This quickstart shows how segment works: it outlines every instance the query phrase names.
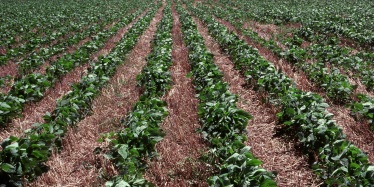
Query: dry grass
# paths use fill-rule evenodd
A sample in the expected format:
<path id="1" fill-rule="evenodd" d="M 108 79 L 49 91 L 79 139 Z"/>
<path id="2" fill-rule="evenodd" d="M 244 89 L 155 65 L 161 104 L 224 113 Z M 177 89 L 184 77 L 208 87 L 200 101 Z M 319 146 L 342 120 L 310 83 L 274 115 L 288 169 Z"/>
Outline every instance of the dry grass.
<path id="1" fill-rule="evenodd" d="M 0 55 L 6 55 L 7 51 L 7 49 L 3 46 L 4 47 L 0 47 Z"/>
<path id="2" fill-rule="evenodd" d="M 295 144 L 292 142 L 285 142 L 282 138 L 274 137 L 276 130 L 276 110 L 269 105 L 262 104 L 261 99 L 262 99 L 261 94 L 249 89 L 244 88 L 245 82 L 239 71 L 235 69 L 233 64 L 227 56 L 222 54 L 217 43 L 209 36 L 207 28 L 204 27 L 201 22 L 194 19 L 198 26 L 198 30 L 205 40 L 205 44 L 210 51 L 214 54 L 214 60 L 224 74 L 224 80 L 229 83 L 230 89 L 231 92 L 239 95 L 238 107 L 253 115 L 254 118 L 247 127 L 249 134 L 246 144 L 252 147 L 253 154 L 260 159 L 263 163 L 262 167 L 270 171 L 275 170 L 278 174 L 276 179 L 279 186 L 298 186 L 302 187 L 307 186 L 318 186 L 317 178 L 309 167 L 307 157 L 299 153 L 295 148 Z"/>
<path id="3" fill-rule="evenodd" d="M 207 150 L 200 135 L 196 130 L 199 126 L 197 111 L 198 100 L 195 97 L 195 91 L 192 84 L 191 79 L 186 77 L 187 73 L 191 70 L 188 61 L 188 50 L 182 40 L 179 18 L 175 10 L 175 4 L 173 7 L 173 27 L 172 31 L 173 45 L 172 56 L 173 60 L 173 64 L 170 70 L 172 73 L 173 87 L 163 99 L 168 103 L 169 115 L 161 126 L 166 135 L 162 141 L 155 146 L 160 156 L 150 163 L 150 167 L 146 174 L 147 178 L 158 186 L 207 186 L 206 180 L 210 173 L 211 168 L 202 161 L 199 160 L 200 155 Z"/>
<path id="4" fill-rule="evenodd" d="M 142 68 L 146 63 L 145 58 L 151 52 L 151 47 L 150 43 L 155 32 L 157 23 L 161 20 L 162 12 L 161 7 L 152 22 L 150 26 L 141 37 L 139 41 L 126 59 L 125 64 L 120 66 L 114 76 L 103 90 L 101 95 L 93 101 L 93 114 L 77 124 L 77 127 L 68 131 L 63 143 L 64 148 L 60 154 L 53 154 L 51 158 L 46 164 L 52 169 L 40 177 L 28 186 L 103 186 L 106 177 L 114 175 L 116 171 L 109 161 L 105 159 L 100 155 L 93 154 L 94 148 L 102 146 L 108 146 L 105 144 L 101 144 L 95 141 L 100 137 L 100 134 L 118 130 L 121 126 L 118 126 L 120 119 L 124 116 L 131 110 L 132 106 L 138 99 L 140 95 L 140 91 L 136 84 L 136 75 L 140 73 Z M 125 32 L 125 30 L 120 31 Z"/>

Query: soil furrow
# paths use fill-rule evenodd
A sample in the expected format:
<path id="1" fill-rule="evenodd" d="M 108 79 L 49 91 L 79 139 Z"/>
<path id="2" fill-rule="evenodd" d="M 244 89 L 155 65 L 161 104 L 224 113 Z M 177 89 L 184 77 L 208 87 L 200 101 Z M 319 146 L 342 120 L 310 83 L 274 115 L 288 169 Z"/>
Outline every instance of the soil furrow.
<path id="1" fill-rule="evenodd" d="M 14 77 L 16 74 L 17 76 L 17 64 L 13 61 L 9 61 L 7 64 L 0 66 L 0 77 L 4 77 L 8 75 Z"/>
<path id="2" fill-rule="evenodd" d="M 70 90 L 70 86 L 74 83 L 78 82 L 89 66 L 89 62 L 85 64 L 76 68 L 65 75 L 66 76 L 61 77 L 60 81 L 56 83 L 53 87 L 49 89 L 44 93 L 44 97 L 38 102 L 26 104 L 20 118 L 13 119 L 11 124 L 0 132 L 0 140 L 2 140 L 10 136 L 10 135 L 18 137 L 27 129 L 31 127 L 32 124 L 37 123 L 43 123 L 43 115 L 47 112 L 52 112 L 56 107 L 56 100 L 66 94 Z M 114 43 L 120 40 L 127 30 L 141 17 L 147 12 L 145 11 L 142 15 L 137 17 L 136 19 L 126 26 L 118 31 L 117 34 L 107 41 L 105 45 L 106 47 L 102 48 L 100 53 L 92 54 L 89 59 L 97 58 L 97 54 L 105 55 L 110 52 L 111 48 L 107 47 L 108 46 L 114 47 L 116 45 Z M 107 44 L 112 43 L 114 44 Z"/>
<path id="3" fill-rule="evenodd" d="M 200 155 L 207 150 L 202 138 L 195 130 L 200 127 L 197 114 L 198 101 L 195 97 L 195 91 L 191 79 L 186 77 L 191 68 L 188 63 L 188 49 L 184 44 L 182 38 L 181 27 L 177 13 L 175 9 L 175 4 L 172 8 L 173 19 L 172 40 L 173 38 L 172 54 L 173 64 L 170 69 L 173 83 L 171 90 L 164 96 L 163 100 L 168 104 L 169 114 L 161 126 L 166 135 L 161 142 L 156 145 L 156 149 L 160 157 L 150 163 L 150 167 L 147 171 L 146 176 L 149 180 L 158 186 L 208 186 L 206 182 L 207 177 L 210 176 L 209 168 L 204 162 L 199 160 Z"/>
<path id="4" fill-rule="evenodd" d="M 203 26 L 201 22 L 195 18 L 194 19 L 197 24 L 199 32 L 203 37 L 208 50 L 212 52 L 214 56 L 214 60 L 224 74 L 224 80 L 230 85 L 230 92 L 238 94 L 239 98 L 238 107 L 251 114 L 254 118 L 247 127 L 248 133 L 248 140 L 246 144 L 251 147 L 253 154 L 263 162 L 262 167 L 270 171 L 276 171 L 278 174 L 276 179 L 279 186 L 318 186 L 317 176 L 315 176 L 310 168 L 307 157 L 299 153 L 296 148 L 294 142 L 285 141 L 285 140 L 279 137 L 275 137 L 277 120 L 276 117 L 276 110 L 269 105 L 266 105 L 261 102 L 262 99 L 260 94 L 250 89 L 244 88 L 245 80 L 235 68 L 229 57 L 222 53 L 217 42 L 210 36 L 207 28 Z"/>
<path id="5" fill-rule="evenodd" d="M 52 169 L 40 177 L 28 186 L 103 186 L 105 181 L 103 178 L 115 174 L 115 169 L 107 159 L 93 153 L 96 147 L 104 146 L 96 141 L 102 133 L 106 133 L 120 129 L 120 120 L 131 110 L 132 106 L 138 99 L 140 95 L 140 88 L 137 87 L 136 76 L 141 72 L 142 68 L 146 63 L 146 56 L 151 52 L 151 43 L 158 23 L 162 17 L 162 11 L 163 7 L 161 7 L 151 22 L 150 26 L 141 37 L 135 47 L 126 58 L 124 65 L 119 66 L 116 73 L 110 81 L 107 87 L 103 89 L 101 94 L 93 103 L 93 110 L 92 115 L 79 122 L 75 128 L 69 129 L 63 142 L 63 149 L 60 154 L 54 153 L 46 164 Z M 128 29 L 121 29 L 121 33 L 113 37 L 110 41 L 114 43 L 113 45 L 105 45 L 114 47 L 116 42 L 120 40 Z M 112 48 L 106 47 L 104 52 L 98 54 L 104 54 L 109 52 Z"/>

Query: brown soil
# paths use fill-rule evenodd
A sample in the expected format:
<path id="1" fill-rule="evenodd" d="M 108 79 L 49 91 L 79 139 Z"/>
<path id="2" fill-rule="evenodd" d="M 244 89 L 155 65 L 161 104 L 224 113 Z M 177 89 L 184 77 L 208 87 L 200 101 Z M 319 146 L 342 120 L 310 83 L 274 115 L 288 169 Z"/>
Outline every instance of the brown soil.
<path id="1" fill-rule="evenodd" d="M 356 78 L 354 74 L 354 72 L 344 70 L 343 68 L 340 68 L 340 72 L 345 75 L 347 76 L 348 80 L 351 85 L 356 85 L 357 87 L 358 88 L 354 90 L 354 95 L 363 94 L 367 95 L 371 97 L 374 97 L 374 95 L 373 91 L 368 91 L 367 87 L 361 82 L 360 78 Z"/>
<path id="2" fill-rule="evenodd" d="M 93 114 L 77 124 L 77 127 L 69 130 L 63 143 L 64 148 L 61 154 L 54 154 L 46 164 L 52 169 L 43 175 L 36 181 L 30 184 L 30 186 L 103 186 L 105 181 L 100 177 L 114 175 L 116 172 L 110 162 L 101 156 L 93 154 L 94 148 L 102 146 L 107 146 L 96 142 L 101 134 L 118 130 L 120 121 L 131 109 L 133 104 L 137 101 L 140 95 L 140 90 L 137 86 L 136 79 L 136 75 L 140 73 L 142 68 L 146 63 L 146 56 L 151 52 L 151 41 L 156 30 L 156 26 L 162 17 L 162 7 L 158 11 L 150 26 L 141 37 L 135 47 L 125 60 L 125 64 L 120 66 L 114 76 L 108 84 L 109 86 L 102 90 L 102 94 L 93 102 Z M 127 31 L 122 29 L 123 34 Z M 119 35 L 120 39 L 124 35 Z"/>
<path id="3" fill-rule="evenodd" d="M 188 61 L 188 49 L 184 44 L 182 38 L 179 18 L 176 12 L 174 4 L 172 11 L 173 15 L 173 27 L 172 31 L 173 45 L 172 56 L 173 60 L 173 64 L 170 70 L 172 73 L 173 87 L 164 98 L 168 105 L 169 115 L 161 126 L 166 135 L 162 141 L 156 145 L 157 152 L 161 156 L 150 163 L 150 167 L 146 174 L 146 178 L 158 186 L 207 186 L 206 179 L 211 175 L 209 170 L 212 170 L 204 162 L 199 160 L 200 155 L 207 150 L 200 135 L 196 130 L 199 126 L 197 111 L 198 100 L 195 97 L 195 91 L 192 84 L 191 79 L 186 77 L 187 73 L 191 70 Z"/>
<path id="4" fill-rule="evenodd" d="M 0 55 L 6 55 L 7 51 L 5 47 L 0 47 Z"/>
<path id="5" fill-rule="evenodd" d="M 10 75 L 8 76 L 15 77 L 13 76 L 17 75 L 17 64 L 12 61 L 9 61 L 7 64 L 0 66 L 0 77 L 4 77 Z M 10 91 L 11 87 L 11 86 L 14 82 L 13 78 L 9 78 L 11 79 L 7 81 L 6 82 L 3 86 L 0 87 L 0 93 L 6 94 Z"/>
<path id="6" fill-rule="evenodd" d="M 9 61 L 7 64 L 0 66 L 0 77 L 4 77 L 8 75 L 12 76 L 13 78 L 17 73 L 17 64 L 14 62 L 13 61 Z"/>
<path id="7" fill-rule="evenodd" d="M 280 33 L 279 28 L 277 25 L 271 24 L 262 24 L 255 21 L 251 21 L 253 22 L 250 24 L 252 29 L 259 34 L 259 36 L 265 39 L 266 40 L 270 40 L 274 35 L 278 35 Z M 246 25 L 247 24 L 243 25 L 246 26 Z"/>
<path id="8" fill-rule="evenodd" d="M 228 56 L 224 55 L 220 50 L 219 45 L 209 34 L 207 28 L 204 27 L 201 22 L 194 19 L 198 26 L 198 30 L 205 40 L 205 44 L 210 51 L 214 54 L 214 60 L 224 74 L 224 81 L 228 82 L 230 87 L 231 92 L 239 95 L 238 107 L 253 115 L 254 118 L 247 127 L 249 133 L 248 138 L 247 145 L 252 147 L 253 154 L 263 162 L 262 167 L 270 171 L 276 171 L 278 174 L 276 179 L 279 186 L 318 186 L 317 178 L 309 167 L 307 156 L 298 153 L 293 142 L 286 142 L 281 138 L 273 136 L 276 134 L 276 126 L 277 122 L 275 109 L 269 105 L 262 104 L 261 99 L 261 94 L 257 93 L 253 90 L 244 88 L 245 80 L 235 68 Z"/>
<path id="9" fill-rule="evenodd" d="M 310 42 L 303 40 L 303 41 L 300 47 L 303 49 L 305 49 L 311 45 L 311 42 Z"/>
<path id="10" fill-rule="evenodd" d="M 345 47 L 349 47 L 353 49 L 353 54 L 357 53 L 358 51 L 362 51 L 362 50 L 359 44 L 355 41 L 351 39 L 343 37 L 341 37 L 339 38 L 341 43 L 340 42 L 340 46 Z"/>
<path id="11" fill-rule="evenodd" d="M 249 29 L 257 33 L 261 38 L 267 40 L 265 41 L 274 40 L 279 47 L 284 50 L 286 49 L 286 45 L 285 47 L 281 42 L 279 42 L 277 38 L 276 38 L 279 34 L 284 32 L 279 26 L 272 24 L 262 24 L 255 21 L 251 21 L 249 22 L 245 22 L 243 26 L 244 29 Z"/>
<path id="12" fill-rule="evenodd" d="M 81 77 L 89 66 L 89 62 L 85 64 L 76 68 L 61 78 L 59 82 L 57 82 L 53 88 L 49 89 L 45 92 L 44 97 L 38 102 L 27 104 L 24 108 L 22 113 L 22 117 L 14 119 L 11 124 L 0 132 L 0 140 L 4 139 L 12 135 L 17 137 L 21 135 L 26 129 L 30 128 L 32 124 L 37 123 L 43 123 L 43 115 L 47 112 L 51 112 L 55 109 L 56 105 L 55 104 L 56 100 L 66 94 L 70 89 L 70 85 L 79 81 Z M 117 42 L 123 35 L 132 25 L 135 21 L 121 29 L 117 34 L 117 35 L 112 37 L 107 43 L 113 42 Z M 107 48 L 100 49 L 101 54 L 108 54 L 111 49 Z M 91 59 L 93 59 L 93 55 L 91 55 Z M 108 47 L 108 44 L 104 45 Z M 110 45 L 114 47 L 116 45 Z M 106 53 L 102 51 L 108 52 Z"/>

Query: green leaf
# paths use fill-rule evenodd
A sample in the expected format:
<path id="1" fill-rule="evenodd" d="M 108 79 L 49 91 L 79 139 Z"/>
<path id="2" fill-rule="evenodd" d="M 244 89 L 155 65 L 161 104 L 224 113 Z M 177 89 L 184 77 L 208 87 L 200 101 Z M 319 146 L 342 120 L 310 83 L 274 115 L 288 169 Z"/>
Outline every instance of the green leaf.
<path id="1" fill-rule="evenodd" d="M 193 74 L 192 72 L 188 73 L 187 73 L 186 77 L 189 78 L 191 78 Z"/>
<path id="2" fill-rule="evenodd" d="M 367 170 L 368 171 L 373 171 L 374 173 L 374 166 L 372 165 L 368 167 Z"/>
<path id="3" fill-rule="evenodd" d="M 277 186 L 275 181 L 271 180 L 272 179 L 267 179 L 263 181 L 260 186 L 263 187 L 276 187 Z"/>
<path id="4" fill-rule="evenodd" d="M 107 181 L 105 184 L 106 187 L 112 187 L 114 183 L 113 181 Z"/>
<path id="5" fill-rule="evenodd" d="M 1 166 L 1 168 L 4 172 L 9 173 L 15 173 L 16 171 L 15 167 L 12 165 L 5 163 L 4 162 Z"/>
<path id="6" fill-rule="evenodd" d="M 119 183 L 114 186 L 117 187 L 131 187 L 131 185 L 126 182 L 127 181 L 122 180 L 121 179 Z"/>
<path id="7" fill-rule="evenodd" d="M 11 106 L 4 102 L 1 102 L 0 105 L 1 107 L 6 108 L 11 108 Z"/>
<path id="8" fill-rule="evenodd" d="M 122 145 L 118 150 L 118 153 L 123 157 L 121 158 L 126 159 L 128 155 L 128 145 Z"/>

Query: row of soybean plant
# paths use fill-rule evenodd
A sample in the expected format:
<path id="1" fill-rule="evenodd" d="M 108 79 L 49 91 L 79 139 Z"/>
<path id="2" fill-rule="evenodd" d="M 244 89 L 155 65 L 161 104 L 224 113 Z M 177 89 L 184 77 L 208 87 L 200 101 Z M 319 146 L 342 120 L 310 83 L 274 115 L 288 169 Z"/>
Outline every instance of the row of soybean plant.
<path id="1" fill-rule="evenodd" d="M 33 71 L 37 69 L 44 64 L 46 60 L 50 59 L 54 55 L 66 51 L 68 46 L 76 45 L 84 39 L 97 33 L 104 29 L 106 26 L 114 21 L 119 19 L 123 14 L 123 12 L 128 12 L 136 7 L 136 1 L 131 1 L 127 2 L 128 6 L 120 12 L 111 12 L 106 15 L 99 15 L 93 20 L 91 19 L 87 21 L 86 26 L 80 25 L 76 27 L 81 29 L 77 32 L 70 33 L 69 36 L 62 41 L 60 41 L 53 45 L 42 47 L 37 50 L 34 50 L 28 55 L 24 58 L 16 62 L 17 66 L 17 72 L 16 76 L 12 77 L 9 76 L 1 77 L 0 80 L 4 80 L 0 83 L 0 87 L 12 86 L 8 84 L 3 84 L 7 82 L 11 83 L 10 78 L 16 81 L 26 76 Z M 97 20 L 102 17 L 107 18 L 99 21 Z M 95 22 L 91 25 L 90 22 Z"/>
<path id="2" fill-rule="evenodd" d="M 46 68 L 46 74 L 34 73 L 30 74 L 16 81 L 11 88 L 8 94 L 0 93 L 0 126 L 3 126 L 7 124 L 21 113 L 25 103 L 30 102 L 37 101 L 43 98 L 45 91 L 49 88 L 53 87 L 55 82 L 57 82 L 64 75 L 79 66 L 89 62 L 90 55 L 99 50 L 111 36 L 117 33 L 117 31 L 135 19 L 146 7 L 140 4 L 139 10 L 134 13 L 124 17 L 115 25 L 110 29 L 105 30 L 92 37 L 92 40 L 86 43 L 73 53 L 71 54 L 66 54 Z"/>
<path id="3" fill-rule="evenodd" d="M 257 50 L 248 45 L 245 41 L 240 40 L 238 36 L 231 32 L 223 25 L 219 23 L 200 9 L 189 6 L 190 10 L 201 19 L 208 27 L 209 31 L 222 48 L 229 54 L 235 65 L 247 78 L 247 81 L 252 84 L 259 90 L 265 91 L 275 104 L 280 106 L 278 116 L 279 122 L 289 133 L 297 138 L 303 147 L 303 151 L 313 159 L 313 155 L 318 155 L 312 166 L 313 170 L 323 179 L 326 185 L 330 186 L 334 186 L 338 185 L 347 186 L 357 185 L 362 186 L 369 186 L 374 184 L 374 166 L 369 163 L 367 155 L 361 150 L 348 141 L 342 131 L 332 119 L 333 115 L 325 110 L 328 106 L 322 98 L 316 94 L 308 92 L 304 92 L 295 88 L 295 84 L 283 73 L 278 71 L 275 66 L 259 55 Z"/>
<path id="4" fill-rule="evenodd" d="M 117 17 L 122 13 L 123 9 L 129 9 L 129 4 L 126 2 L 110 1 L 116 4 L 115 8 L 105 8 L 112 5 L 105 3 L 96 2 L 97 7 L 93 7 L 91 2 L 86 1 L 84 2 L 79 2 L 79 5 L 73 6 L 65 1 L 66 5 L 54 6 L 50 4 L 51 7 L 44 7 L 43 12 L 52 8 L 55 10 L 47 12 L 47 15 L 42 16 L 38 13 L 29 15 L 33 10 L 31 10 L 34 2 L 27 2 L 25 3 L 31 5 L 31 7 L 25 7 L 25 10 L 20 10 L 14 19 L 6 19 L 8 20 L 15 21 L 20 18 L 25 14 L 26 18 L 19 20 L 11 27 L 15 27 L 15 31 L 21 31 L 17 34 L 12 32 L 13 28 L 1 30 L 2 39 L 7 40 L 2 46 L 0 43 L 0 49 L 3 49 L 0 53 L 0 66 L 6 64 L 11 60 L 16 60 L 25 55 L 36 50 L 44 45 L 51 47 L 57 41 L 61 42 L 64 38 L 68 37 L 73 33 L 79 32 L 93 24 L 107 20 L 111 17 Z M 16 45 L 11 45 L 16 37 L 20 42 Z M 47 3 L 41 2 L 36 2 L 43 6 L 49 6 Z M 12 7 L 14 9 L 18 9 L 18 4 Z M 6 26 L 6 22 L 1 25 Z M 27 30 L 28 26 L 32 30 Z M 69 2 L 73 4 L 77 2 Z"/>
<path id="5" fill-rule="evenodd" d="M 249 3 L 248 1 L 242 0 L 237 1 L 219 0 L 222 2 L 236 8 L 241 11 L 247 12 L 247 17 L 253 20 L 268 23 L 272 23 L 278 25 L 292 23 L 299 23 L 315 32 L 330 35 L 334 35 L 351 40 L 359 46 L 373 51 L 373 46 L 374 38 L 373 34 L 374 22 L 374 18 L 372 11 L 373 1 L 365 0 L 355 3 L 348 1 L 341 1 L 333 0 L 328 2 L 318 1 L 311 2 L 307 1 L 296 3 L 292 1 L 288 0 L 280 2 L 270 1 L 258 1 Z"/>
<path id="6" fill-rule="evenodd" d="M 129 30 L 113 50 L 107 56 L 103 57 L 91 64 L 86 75 L 81 78 L 80 82 L 71 86 L 71 91 L 58 100 L 56 109 L 49 115 L 44 116 L 46 122 L 42 124 L 34 124 L 34 127 L 28 130 L 20 137 L 10 137 L 2 142 L 2 151 L 0 151 L 0 184 L 4 184 L 8 186 L 22 186 L 22 179 L 32 180 L 46 170 L 45 164 L 54 149 L 58 149 L 62 147 L 62 140 L 69 126 L 75 125 L 84 118 L 90 112 L 93 99 L 100 93 L 100 89 L 105 85 L 111 76 L 115 73 L 117 66 L 123 63 L 123 58 L 135 45 L 139 37 L 149 25 L 158 7 L 161 7 L 160 1 L 157 5 L 152 7 L 145 16 L 138 20 Z"/>
<path id="7" fill-rule="evenodd" d="M 247 125 L 252 116 L 244 111 L 237 108 L 236 104 L 237 100 L 237 96 L 229 92 L 227 83 L 222 80 L 223 74 L 214 63 L 212 54 L 208 52 L 204 44 L 204 39 L 199 33 L 196 25 L 190 15 L 179 5 L 177 9 L 181 19 L 183 36 L 185 42 L 189 49 L 189 62 L 192 68 L 193 82 L 198 93 L 198 98 L 200 101 L 198 108 L 199 120 L 202 126 L 201 129 L 204 139 L 208 141 L 211 145 L 210 158 L 214 165 L 218 166 L 219 172 L 207 180 L 211 186 L 276 186 L 274 173 L 267 171 L 260 167 L 262 162 L 254 157 L 251 152 L 249 147 L 244 144 L 247 139 L 247 135 L 245 131 Z"/>
<path id="8" fill-rule="evenodd" d="M 353 55 L 351 53 L 352 49 L 339 46 L 338 38 L 334 37 L 330 37 L 326 38 L 313 33 L 310 29 L 302 27 L 293 33 L 293 37 L 285 41 L 285 49 L 283 49 L 273 40 L 266 40 L 262 38 L 255 32 L 249 29 L 243 29 L 242 33 L 270 50 L 280 58 L 284 58 L 298 68 L 306 73 L 311 81 L 326 91 L 326 96 L 338 103 L 349 105 L 352 113 L 356 118 L 365 117 L 374 130 L 374 98 L 362 93 L 355 94 L 354 90 L 357 86 L 350 83 L 347 76 L 343 74 L 339 68 L 343 68 L 354 73 L 366 87 L 369 91 L 373 89 L 374 80 L 373 78 L 374 74 L 370 62 L 374 55 L 368 52 L 359 52 Z M 223 9 L 219 7 L 209 8 L 205 6 L 198 7 L 211 12 L 216 16 L 227 19 L 232 23 L 240 30 L 246 13 L 231 8 Z M 302 38 L 306 38 L 310 41 L 314 39 L 314 43 L 305 49 L 301 47 L 303 40 Z M 306 61 L 312 61 L 315 63 L 306 63 Z M 325 68 L 331 65 L 331 70 Z"/>
<path id="9" fill-rule="evenodd" d="M 25 1 L 21 3 L 18 1 L 4 1 L 0 6 L 2 10 L 0 14 L 2 25 L 0 26 L 1 32 L 0 46 L 8 48 L 14 45 L 32 38 L 44 35 L 50 35 L 52 31 L 57 35 L 61 35 L 55 30 L 72 22 L 80 18 L 78 12 L 81 11 L 81 17 L 83 16 L 89 15 L 93 17 L 95 9 L 88 1 L 84 2 L 79 2 L 69 1 L 65 2 L 47 1 L 42 2 L 32 1 Z M 105 4 L 101 3 L 96 5 L 102 6 Z"/>
<path id="10" fill-rule="evenodd" d="M 143 88 L 143 92 L 138 101 L 134 105 L 131 112 L 123 119 L 121 123 L 123 129 L 117 132 L 113 132 L 103 136 L 110 144 L 109 150 L 106 155 L 114 164 L 120 173 L 105 184 L 107 186 L 153 186 L 150 182 L 143 178 L 143 174 L 147 167 L 147 161 L 154 157 L 156 153 L 155 144 L 163 139 L 164 134 L 159 126 L 164 120 L 168 113 L 165 101 L 161 101 L 161 97 L 170 89 L 172 80 L 169 69 L 172 64 L 172 58 L 171 54 L 172 48 L 172 39 L 171 35 L 172 25 L 172 16 L 171 12 L 170 1 L 168 1 L 163 13 L 164 15 L 161 21 L 157 27 L 155 37 L 152 42 L 152 50 L 147 58 L 147 63 L 140 74 L 137 77 L 138 85 Z"/>
<path id="11" fill-rule="evenodd" d="M 340 46 L 344 45 L 341 38 L 337 35 L 322 33 L 315 31 L 306 25 L 302 25 L 302 27 L 291 29 L 292 35 L 291 37 L 281 38 L 281 42 L 288 48 L 290 55 L 283 55 L 291 61 L 305 60 L 305 58 L 320 62 L 323 64 L 329 63 L 333 66 L 341 67 L 348 71 L 352 71 L 354 73 L 353 77 L 358 77 L 368 90 L 372 90 L 374 85 L 374 81 L 372 78 L 374 74 L 372 70 L 374 65 L 370 62 L 374 60 L 374 53 L 366 51 L 355 51 L 351 48 L 346 46 Z M 216 16 L 221 18 L 225 17 L 234 25 L 239 26 L 239 24 L 234 24 L 238 22 L 242 23 L 248 20 L 249 16 L 247 12 L 236 9 L 222 4 L 223 9 L 217 6 L 214 7 Z M 269 48 L 273 48 L 275 54 L 281 55 L 282 49 L 275 44 L 273 40 L 265 40 L 258 36 L 258 34 L 250 29 L 244 29 L 243 34 L 249 35 L 251 38 Z M 304 51 L 300 47 L 303 42 L 304 39 L 312 43 L 306 47 Z M 209 1 L 209 5 L 214 2 Z M 221 3 L 226 1 L 227 0 L 222 0 Z M 241 30 L 240 26 L 236 28 Z"/>
<path id="12" fill-rule="evenodd" d="M 330 98 L 337 102 L 347 102 L 354 91 L 354 87 L 350 84 L 348 78 L 344 75 L 340 73 L 339 69 L 333 69 L 330 73 L 323 63 L 305 63 L 304 58 L 299 56 L 301 55 L 305 56 L 306 52 L 298 52 L 295 54 L 299 54 L 298 57 L 292 58 L 285 58 L 290 62 L 304 71 L 308 75 L 310 80 L 311 80 L 326 91 L 326 95 Z M 237 29 L 241 30 L 240 26 L 241 24 L 235 22 L 242 22 L 244 12 L 240 12 L 236 13 L 228 11 L 227 9 L 223 9 L 219 7 L 215 7 L 214 11 L 214 15 L 218 17 L 222 18 L 221 13 L 225 13 L 227 17 L 228 16 L 231 23 L 236 23 Z M 275 54 L 278 54 L 279 57 L 285 54 L 275 42 L 267 42 L 264 41 L 260 44 L 274 44 L 265 46 L 274 51 Z M 210 7 L 204 6 L 198 6 L 202 9 L 206 10 Z M 240 21 L 235 21 L 235 17 L 237 17 L 240 16 Z M 287 52 L 295 52 L 293 49 Z M 300 63 L 294 64 L 295 60 Z M 246 31 L 245 34 L 249 34 Z"/>

